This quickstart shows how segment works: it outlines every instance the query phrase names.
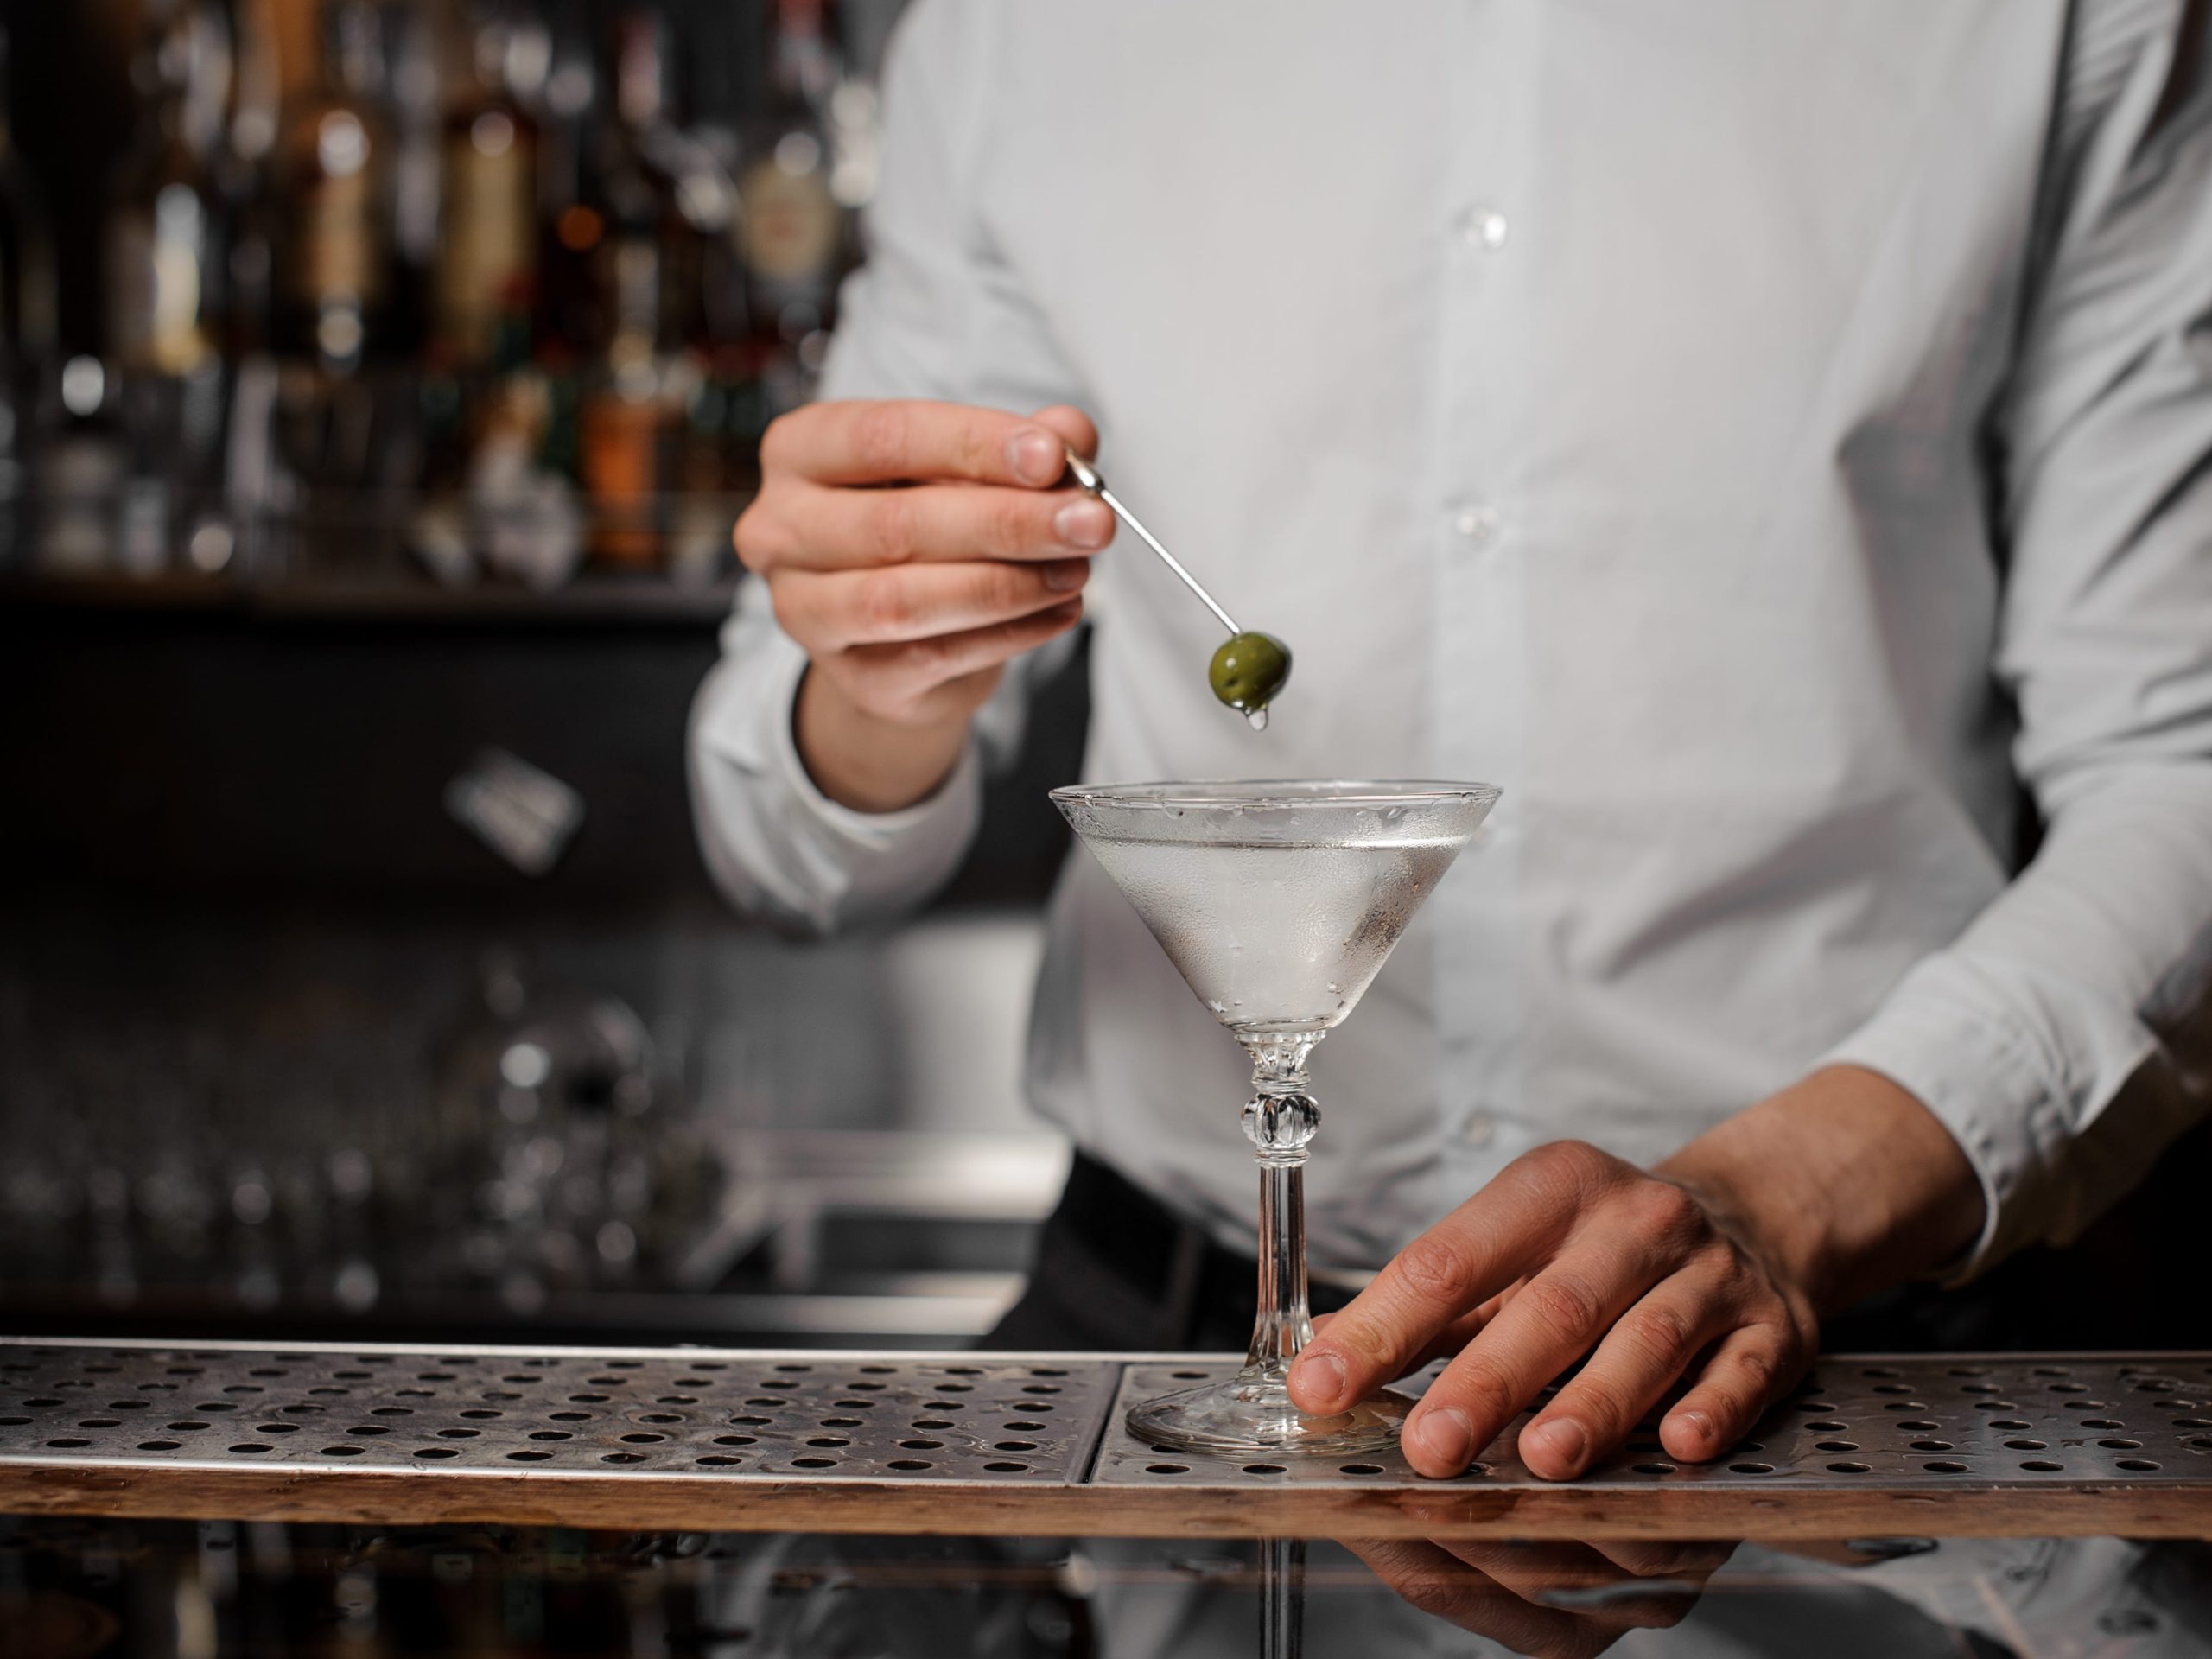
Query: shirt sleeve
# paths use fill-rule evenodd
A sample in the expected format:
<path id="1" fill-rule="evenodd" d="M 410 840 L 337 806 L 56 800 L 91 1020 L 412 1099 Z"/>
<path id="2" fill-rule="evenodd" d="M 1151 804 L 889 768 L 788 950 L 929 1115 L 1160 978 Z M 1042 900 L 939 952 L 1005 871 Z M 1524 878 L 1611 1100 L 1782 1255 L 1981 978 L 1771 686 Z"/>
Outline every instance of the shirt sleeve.
<path id="1" fill-rule="evenodd" d="M 847 283 L 821 392 L 824 397 L 929 397 L 1022 411 L 1081 398 L 1041 317 L 995 245 L 977 207 L 977 169 L 987 162 L 994 42 L 986 9 L 965 0 L 918 0 L 901 22 L 887 64 L 883 170 L 877 200 L 868 219 L 868 263 Z M 720 888 L 742 910 L 795 931 L 823 934 L 845 925 L 888 919 L 927 900 L 959 866 L 978 825 L 983 768 L 1019 743 L 1029 686 L 1065 656 L 1065 639 L 1012 664 L 953 772 L 931 798 L 905 811 L 874 816 L 849 810 L 823 797 L 799 761 L 791 732 L 792 703 L 807 666 L 804 652 L 778 628 L 765 588 L 748 581 L 723 632 L 721 658 L 694 702 L 688 748 L 695 823 L 704 858 Z"/>
<path id="2" fill-rule="evenodd" d="M 2015 766 L 2036 798 L 2046 833 L 2031 864 L 1949 947 L 1916 965 L 1866 1022 L 1825 1058 L 1873 1068 L 1915 1093 L 1952 1131 L 1979 1173 L 1988 1206 L 1985 1230 L 1955 1277 L 1963 1280 L 2027 1243 L 2066 1242 L 2140 1179 L 2166 1145 L 2203 1114 L 2212 965 L 2212 60 L 2181 4 L 2112 0 L 2077 9 L 2050 154 L 2046 202 L 2014 378 L 1995 416 L 1999 460 L 1993 502 L 2006 573 L 1996 672 L 2018 711 Z"/>

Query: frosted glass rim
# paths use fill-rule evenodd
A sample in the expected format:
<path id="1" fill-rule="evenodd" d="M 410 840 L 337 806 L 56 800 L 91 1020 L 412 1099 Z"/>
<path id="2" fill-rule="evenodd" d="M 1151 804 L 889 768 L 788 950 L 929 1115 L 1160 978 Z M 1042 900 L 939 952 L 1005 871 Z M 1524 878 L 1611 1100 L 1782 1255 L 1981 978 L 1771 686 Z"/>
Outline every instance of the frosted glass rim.
<path id="1" fill-rule="evenodd" d="M 1246 780 L 1159 781 L 1061 786 L 1048 792 L 1055 804 L 1109 809 L 1173 808 L 1177 809 L 1361 807 L 1376 808 L 1492 804 L 1503 792 L 1498 786 L 1484 783 L 1431 780 L 1306 779 L 1255 779 Z"/>

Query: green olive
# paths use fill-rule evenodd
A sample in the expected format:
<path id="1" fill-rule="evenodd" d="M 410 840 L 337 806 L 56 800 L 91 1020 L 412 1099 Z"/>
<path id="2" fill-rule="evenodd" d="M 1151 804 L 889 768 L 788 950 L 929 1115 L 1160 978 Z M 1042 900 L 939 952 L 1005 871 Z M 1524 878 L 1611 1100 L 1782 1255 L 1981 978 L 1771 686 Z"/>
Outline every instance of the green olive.
<path id="1" fill-rule="evenodd" d="M 1211 659 L 1208 678 L 1215 695 L 1222 703 L 1249 715 L 1264 710 L 1288 683 L 1293 657 L 1287 645 L 1263 632 L 1244 632 L 1233 636 L 1219 647 Z"/>

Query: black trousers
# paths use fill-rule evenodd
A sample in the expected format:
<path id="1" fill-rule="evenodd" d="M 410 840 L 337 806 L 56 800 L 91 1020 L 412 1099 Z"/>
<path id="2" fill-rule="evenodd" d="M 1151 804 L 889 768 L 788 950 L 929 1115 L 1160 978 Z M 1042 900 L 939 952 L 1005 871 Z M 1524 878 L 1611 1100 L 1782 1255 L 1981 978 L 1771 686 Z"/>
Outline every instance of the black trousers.
<path id="1" fill-rule="evenodd" d="M 2031 1249 L 1960 1290 L 1905 1285 L 1826 1321 L 1822 1347 L 1833 1352 L 1916 1352 L 2212 1348 L 2212 1300 L 2192 1293 L 2177 1267 L 2202 1255 L 2196 1234 L 2202 1192 L 2212 1185 L 2212 1123 L 2178 1141 L 2146 1184 L 2069 1250 Z M 993 1349 L 1121 1351 L 1242 1351 L 1249 1341 L 1257 1269 L 1253 1257 L 1223 1248 L 1148 1193 L 1103 1164 L 1077 1153 L 1061 1200 L 1039 1232 L 1027 1292 L 982 1344 Z M 1311 1293 L 1316 1313 L 1342 1306 L 1349 1294 L 1318 1282 Z"/>
<path id="2" fill-rule="evenodd" d="M 1255 1301 L 1256 1260 L 1227 1249 L 1111 1168 L 1077 1152 L 1061 1200 L 1040 1230 L 1027 1291 L 982 1344 L 1010 1351 L 1243 1351 L 1250 1337 Z M 1928 1287 L 1906 1287 L 1832 1322 L 1824 1336 L 1834 1351 L 1960 1351 L 1998 1347 L 1986 1297 L 1971 1290 L 1944 1297 Z M 1318 1282 L 1310 1290 L 1313 1313 L 1331 1312 L 1351 1300 L 1349 1292 Z"/>

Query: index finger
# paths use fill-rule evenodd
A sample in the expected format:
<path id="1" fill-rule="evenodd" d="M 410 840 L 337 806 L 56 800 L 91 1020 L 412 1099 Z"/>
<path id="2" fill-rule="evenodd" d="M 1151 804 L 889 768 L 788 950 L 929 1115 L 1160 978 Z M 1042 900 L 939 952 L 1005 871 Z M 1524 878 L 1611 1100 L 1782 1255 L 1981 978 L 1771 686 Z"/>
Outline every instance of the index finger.
<path id="1" fill-rule="evenodd" d="M 1558 1247 L 1575 1210 L 1516 1163 L 1399 1253 L 1301 1351 L 1287 1380 L 1298 1409 L 1318 1415 L 1339 1411 L 1411 1368 L 1443 1332 L 1521 1276 Z"/>
<path id="2" fill-rule="evenodd" d="M 820 483 L 850 486 L 946 479 L 1042 489 L 1058 481 L 1065 469 L 1063 438 L 1038 420 L 970 405 L 919 400 L 855 400 L 810 404 L 774 422 L 762 439 L 762 464 L 766 469 L 794 472 Z"/>

